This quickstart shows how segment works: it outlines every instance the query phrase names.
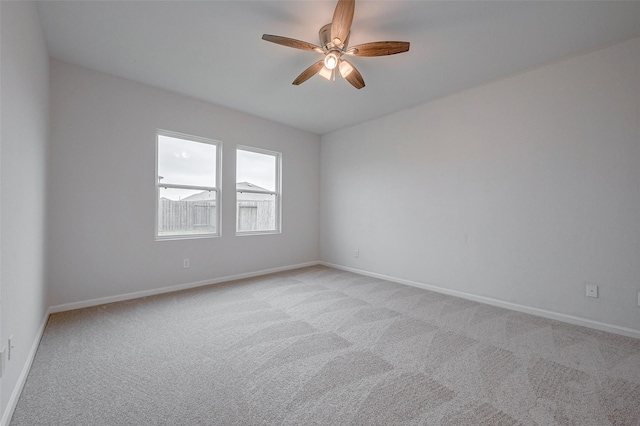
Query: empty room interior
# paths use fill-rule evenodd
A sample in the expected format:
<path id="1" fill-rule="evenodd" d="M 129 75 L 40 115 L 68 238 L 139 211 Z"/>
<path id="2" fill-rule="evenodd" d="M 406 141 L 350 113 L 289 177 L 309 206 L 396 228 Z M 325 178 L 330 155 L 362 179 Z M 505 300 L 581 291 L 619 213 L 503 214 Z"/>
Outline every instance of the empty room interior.
<path id="1" fill-rule="evenodd" d="M 640 425 L 640 1 L 145 1 L 24 1 L 1 1 L 0 176 L 0 425 L 107 424 L 365 424 Z"/>

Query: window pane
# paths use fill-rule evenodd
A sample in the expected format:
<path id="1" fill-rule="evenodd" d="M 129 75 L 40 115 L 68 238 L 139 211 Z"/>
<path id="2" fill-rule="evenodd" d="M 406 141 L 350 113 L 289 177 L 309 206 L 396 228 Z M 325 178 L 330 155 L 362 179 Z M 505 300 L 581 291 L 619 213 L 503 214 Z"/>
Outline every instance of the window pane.
<path id="1" fill-rule="evenodd" d="M 167 236 L 197 234 L 209 234 L 216 233 L 216 192 L 166 188 L 159 188 L 158 215 L 158 236 Z"/>
<path id="2" fill-rule="evenodd" d="M 276 230 L 276 196 L 271 194 L 241 193 L 237 192 L 237 232 L 256 231 L 272 231 Z"/>
<path id="3" fill-rule="evenodd" d="M 216 145 L 193 141 L 159 134 L 158 139 L 158 182 L 170 184 L 188 185 L 212 187 L 216 187 Z"/>
<path id="4" fill-rule="evenodd" d="M 259 189 L 263 189 L 276 192 L 276 156 L 272 155 L 237 149 L 237 157 L 236 182 L 239 184 L 246 183 L 259 186 Z"/>

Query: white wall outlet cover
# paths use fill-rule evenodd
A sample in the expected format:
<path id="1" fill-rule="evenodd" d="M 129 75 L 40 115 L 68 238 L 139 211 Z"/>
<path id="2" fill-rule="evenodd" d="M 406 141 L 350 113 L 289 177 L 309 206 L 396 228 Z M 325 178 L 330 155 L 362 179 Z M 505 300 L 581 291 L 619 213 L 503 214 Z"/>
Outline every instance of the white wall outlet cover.
<path id="1" fill-rule="evenodd" d="M 594 284 L 586 284 L 586 296 L 589 297 L 597 298 L 598 296 L 598 286 Z"/>
<path id="2" fill-rule="evenodd" d="M 190 263 L 189 259 L 183 259 L 183 268 L 188 268 L 190 267 Z"/>
<path id="3" fill-rule="evenodd" d="M 7 358 L 7 362 L 11 360 L 12 349 L 15 347 L 13 342 L 14 340 L 13 335 L 11 335 L 8 340 Z"/>
<path id="4" fill-rule="evenodd" d="M 0 351 L 0 377 L 3 375 L 5 367 L 5 354 L 6 348 L 2 348 Z"/>

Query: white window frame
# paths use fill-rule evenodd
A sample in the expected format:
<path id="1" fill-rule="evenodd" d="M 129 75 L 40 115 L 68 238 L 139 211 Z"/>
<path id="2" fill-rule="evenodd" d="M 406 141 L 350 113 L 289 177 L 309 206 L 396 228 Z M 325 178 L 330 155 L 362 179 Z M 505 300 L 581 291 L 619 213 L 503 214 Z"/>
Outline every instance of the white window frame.
<path id="1" fill-rule="evenodd" d="M 155 215 L 155 241 L 208 238 L 215 238 L 221 236 L 222 211 L 221 204 L 221 176 L 222 154 L 222 142 L 213 139 L 160 129 L 156 129 L 156 147 L 155 170 L 156 192 Z M 216 146 L 216 187 L 161 183 L 158 178 L 159 176 L 158 163 L 159 141 L 159 136 L 164 136 L 186 140 L 194 142 L 203 143 Z M 203 191 L 205 190 L 215 192 L 216 208 L 216 228 L 217 232 L 213 233 L 191 234 L 163 235 L 159 235 L 158 213 L 161 188 L 187 189 Z"/>
<path id="2" fill-rule="evenodd" d="M 236 183 L 237 181 L 237 154 L 238 150 L 253 152 L 261 154 L 270 155 L 276 157 L 275 186 L 275 191 L 261 190 L 244 190 L 240 191 L 236 189 L 235 213 L 236 231 L 236 236 L 264 235 L 273 234 L 280 234 L 282 229 L 282 190 L 281 186 L 282 182 L 281 176 L 282 172 L 282 153 L 265 149 L 241 145 L 236 145 Z M 238 231 L 238 220 L 239 216 L 238 201 L 238 192 L 275 195 L 275 229 L 271 230 L 242 231 Z"/>

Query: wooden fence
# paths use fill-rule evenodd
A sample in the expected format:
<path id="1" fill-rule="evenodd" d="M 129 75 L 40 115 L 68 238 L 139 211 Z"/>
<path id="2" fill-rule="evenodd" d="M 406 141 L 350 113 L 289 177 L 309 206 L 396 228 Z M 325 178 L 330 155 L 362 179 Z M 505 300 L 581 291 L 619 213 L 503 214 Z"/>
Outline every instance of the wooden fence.
<path id="1" fill-rule="evenodd" d="M 203 200 L 189 201 L 182 200 L 178 201 L 161 198 L 158 211 L 158 234 L 162 236 L 189 234 L 203 234 L 216 233 L 216 202 Z M 237 208 L 237 231 L 252 231 L 275 230 L 275 202 L 271 200 L 239 200 Z"/>
<path id="2" fill-rule="evenodd" d="M 275 230 L 275 204 L 273 200 L 238 200 L 238 204 L 237 213 L 238 217 L 237 226 L 237 230 L 241 232 L 246 231 L 254 231 Z"/>
<path id="3" fill-rule="evenodd" d="M 161 198 L 158 213 L 158 235 L 194 234 L 216 233 L 216 201 L 177 201 Z"/>

